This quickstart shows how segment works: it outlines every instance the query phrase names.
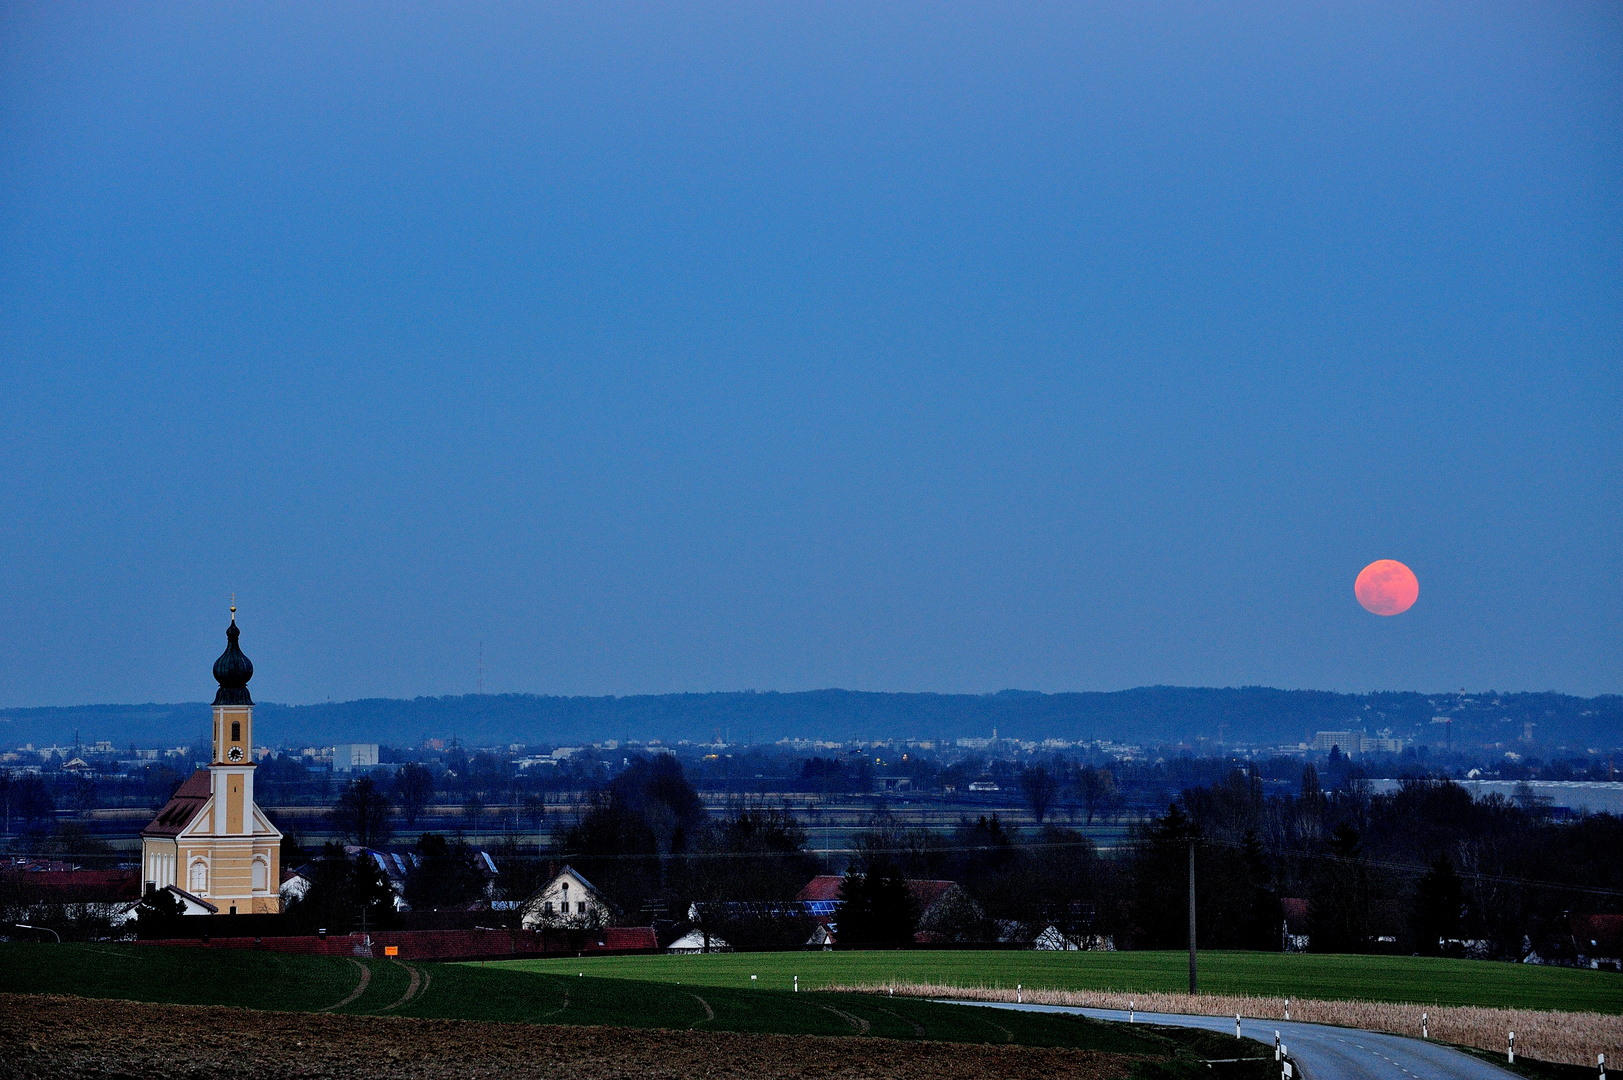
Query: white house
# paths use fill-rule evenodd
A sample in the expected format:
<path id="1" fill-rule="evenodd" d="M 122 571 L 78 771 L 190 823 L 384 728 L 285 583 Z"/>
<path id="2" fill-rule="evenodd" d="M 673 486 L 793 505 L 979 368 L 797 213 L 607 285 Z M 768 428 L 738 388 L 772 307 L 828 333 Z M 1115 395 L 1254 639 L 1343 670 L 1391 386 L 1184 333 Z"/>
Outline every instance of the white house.
<path id="1" fill-rule="evenodd" d="M 570 866 L 566 864 L 525 902 L 521 925 L 525 929 L 572 927 L 596 927 L 608 925 L 616 913 L 614 906 L 601 892 Z"/>

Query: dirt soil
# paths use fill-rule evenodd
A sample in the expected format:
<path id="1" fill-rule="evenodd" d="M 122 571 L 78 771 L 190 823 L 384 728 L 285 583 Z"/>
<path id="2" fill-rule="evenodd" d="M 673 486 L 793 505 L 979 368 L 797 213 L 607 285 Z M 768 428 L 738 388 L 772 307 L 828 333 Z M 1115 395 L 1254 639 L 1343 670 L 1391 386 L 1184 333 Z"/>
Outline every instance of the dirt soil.
<path id="1" fill-rule="evenodd" d="M 478 1077 L 635 1078 L 774 1080 L 778 1078 L 844 1078 L 1056 1080 L 1061 1077 L 1101 1080 L 1128 1076 L 1133 1057 L 1068 1049 L 896 1041 L 873 1038 L 764 1035 L 592 1027 L 549 1026 L 271 1012 L 49 996 L 0 994 L 0 1077 L 87 1078 L 239 1078 L 360 1077 L 465 1080 Z"/>

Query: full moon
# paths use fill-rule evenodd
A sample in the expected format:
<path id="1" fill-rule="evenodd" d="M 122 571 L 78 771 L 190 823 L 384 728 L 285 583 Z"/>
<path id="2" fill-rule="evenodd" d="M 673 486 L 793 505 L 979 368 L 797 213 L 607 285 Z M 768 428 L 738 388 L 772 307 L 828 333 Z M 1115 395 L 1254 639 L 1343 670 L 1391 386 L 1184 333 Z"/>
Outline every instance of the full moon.
<path id="1" fill-rule="evenodd" d="M 1415 574 L 1401 561 L 1382 559 L 1371 563 L 1360 572 L 1355 583 L 1355 594 L 1360 604 L 1370 612 L 1383 616 L 1392 616 L 1408 610 L 1417 600 L 1419 587 Z"/>

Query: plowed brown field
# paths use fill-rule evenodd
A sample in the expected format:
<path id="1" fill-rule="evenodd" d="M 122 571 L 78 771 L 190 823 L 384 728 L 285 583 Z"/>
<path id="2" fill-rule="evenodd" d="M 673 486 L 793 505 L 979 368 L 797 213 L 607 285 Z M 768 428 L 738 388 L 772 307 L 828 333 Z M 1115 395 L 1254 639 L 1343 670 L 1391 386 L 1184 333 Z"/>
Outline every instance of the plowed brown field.
<path id="1" fill-rule="evenodd" d="M 841 1038 L 487 1023 L 287 1013 L 0 993 L 0 1077 L 230 1077 L 271 1080 L 313 1077 L 359 1077 L 464 1080 L 479 1077 L 561 1077 L 774 1080 L 780 1078 L 893 1078 L 900 1080 L 979 1078 L 1104 1080 L 1127 1076 L 1133 1057 L 1081 1050 Z"/>

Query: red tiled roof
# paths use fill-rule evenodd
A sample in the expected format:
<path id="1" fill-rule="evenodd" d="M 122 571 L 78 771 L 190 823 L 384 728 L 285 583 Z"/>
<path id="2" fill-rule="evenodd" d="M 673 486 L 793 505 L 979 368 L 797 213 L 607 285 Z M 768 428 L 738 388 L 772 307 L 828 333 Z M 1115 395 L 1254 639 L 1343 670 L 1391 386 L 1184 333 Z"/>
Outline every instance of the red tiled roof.
<path id="1" fill-rule="evenodd" d="M 796 895 L 795 899 L 800 901 L 821 900 L 838 900 L 842 877 L 835 875 L 820 875 L 815 877 Z"/>
<path id="2" fill-rule="evenodd" d="M 949 880 L 907 879 L 907 885 L 919 907 L 921 914 L 926 911 L 944 896 L 956 883 Z M 812 879 L 794 898 L 800 901 L 823 900 L 838 900 L 843 877 L 836 875 L 820 875 Z"/>
<path id="3" fill-rule="evenodd" d="M 1613 956 L 1623 955 L 1623 914 L 1596 914 L 1584 916 L 1572 916 L 1568 922 L 1580 953 Z"/>
<path id="4" fill-rule="evenodd" d="M 198 769 L 183 783 L 151 822 L 142 831 L 143 836 L 177 836 L 196 816 L 211 795 L 210 773 L 205 769 Z"/>
<path id="5" fill-rule="evenodd" d="M 659 946 L 654 927 L 607 927 L 600 931 L 602 948 L 610 950 L 655 949 Z"/>
<path id="6" fill-rule="evenodd" d="M 38 889 L 52 894 L 57 901 L 108 902 L 140 899 L 140 884 L 132 872 L 121 870 L 42 870 L 27 873 L 24 888 Z"/>
<path id="7" fill-rule="evenodd" d="M 918 905 L 921 914 L 927 911 L 949 891 L 957 883 L 947 880 L 908 879 L 907 884 L 909 889 Z"/>

